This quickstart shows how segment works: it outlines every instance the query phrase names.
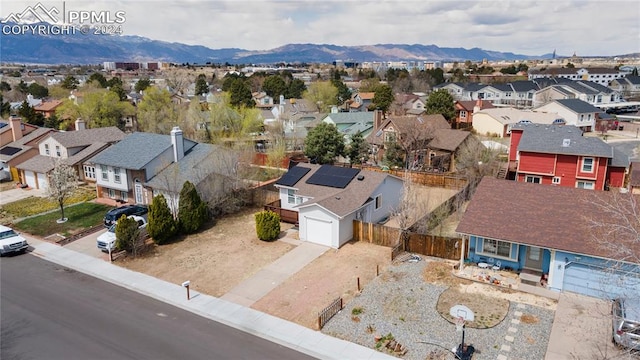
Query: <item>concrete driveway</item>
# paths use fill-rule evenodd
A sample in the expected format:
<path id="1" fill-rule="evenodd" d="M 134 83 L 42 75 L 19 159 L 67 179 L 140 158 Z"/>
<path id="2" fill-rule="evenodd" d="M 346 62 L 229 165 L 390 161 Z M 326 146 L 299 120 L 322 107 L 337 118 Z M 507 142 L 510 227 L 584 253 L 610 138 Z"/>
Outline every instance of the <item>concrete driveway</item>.
<path id="1" fill-rule="evenodd" d="M 545 359 L 548 360 L 607 359 L 617 358 L 624 353 L 615 347 L 611 341 L 612 335 L 611 302 L 568 292 L 562 292 L 559 298 L 552 327 Z"/>
<path id="2" fill-rule="evenodd" d="M 26 189 L 14 188 L 16 189 L 11 189 L 0 192 L 0 205 L 4 205 L 8 203 L 14 202 L 31 196 L 42 197 L 46 197 L 46 191 L 41 189 L 32 189 L 28 188 Z"/>
<path id="3" fill-rule="evenodd" d="M 106 228 L 97 232 L 86 236 L 70 243 L 64 246 L 65 248 L 107 261 L 109 261 L 108 254 L 103 252 L 97 248 L 97 238 L 108 230 Z"/>

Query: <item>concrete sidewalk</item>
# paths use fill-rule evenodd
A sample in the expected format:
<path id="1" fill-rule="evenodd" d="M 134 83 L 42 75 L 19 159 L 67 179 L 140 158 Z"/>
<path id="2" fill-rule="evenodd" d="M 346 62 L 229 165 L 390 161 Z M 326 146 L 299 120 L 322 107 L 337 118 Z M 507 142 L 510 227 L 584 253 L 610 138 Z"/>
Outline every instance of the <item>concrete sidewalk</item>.
<path id="1" fill-rule="evenodd" d="M 174 284 L 117 266 L 105 261 L 52 244 L 27 237 L 29 243 L 33 249 L 32 254 L 41 258 L 112 283 L 221 323 L 320 359 L 396 359 L 396 358 L 366 347 L 328 336 L 322 333 L 282 319 L 221 299 L 192 291 L 190 300 L 186 300 L 186 290 L 179 284 Z M 322 249 L 312 249 L 311 255 L 318 252 Z M 299 265 L 292 265 L 292 272 Z"/>
<path id="2" fill-rule="evenodd" d="M 248 307 L 266 295 L 291 276 L 299 271 L 308 264 L 327 251 L 328 247 L 297 240 L 290 240 L 298 242 L 296 247 L 282 256 L 272 263 L 264 267 L 254 275 L 237 285 L 220 298 L 226 300 Z"/>

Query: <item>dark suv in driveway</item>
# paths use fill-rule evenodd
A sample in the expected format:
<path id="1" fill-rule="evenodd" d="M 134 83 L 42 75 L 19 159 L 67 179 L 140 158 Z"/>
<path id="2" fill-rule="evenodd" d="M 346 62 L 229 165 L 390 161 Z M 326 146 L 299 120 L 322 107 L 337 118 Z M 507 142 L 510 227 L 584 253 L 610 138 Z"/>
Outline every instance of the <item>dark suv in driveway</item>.
<path id="1" fill-rule="evenodd" d="M 129 216 L 132 215 L 142 216 L 146 218 L 149 209 L 145 206 L 139 205 L 126 205 L 121 207 L 115 208 L 107 212 L 104 218 L 104 224 L 107 228 L 116 223 L 119 218 L 123 215 Z"/>

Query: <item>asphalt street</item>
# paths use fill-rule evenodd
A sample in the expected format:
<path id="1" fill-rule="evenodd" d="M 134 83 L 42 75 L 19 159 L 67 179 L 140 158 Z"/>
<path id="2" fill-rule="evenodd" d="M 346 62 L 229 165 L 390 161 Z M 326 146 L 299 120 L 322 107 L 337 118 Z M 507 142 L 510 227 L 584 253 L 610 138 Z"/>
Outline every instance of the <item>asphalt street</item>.
<path id="1" fill-rule="evenodd" d="M 311 359 L 311 357 L 238 330 L 92 277 L 46 261 L 29 254 L 4 257 L 0 260 L 0 325 L 1 329 L 0 358 L 4 360 L 13 359 L 288 359 Z"/>

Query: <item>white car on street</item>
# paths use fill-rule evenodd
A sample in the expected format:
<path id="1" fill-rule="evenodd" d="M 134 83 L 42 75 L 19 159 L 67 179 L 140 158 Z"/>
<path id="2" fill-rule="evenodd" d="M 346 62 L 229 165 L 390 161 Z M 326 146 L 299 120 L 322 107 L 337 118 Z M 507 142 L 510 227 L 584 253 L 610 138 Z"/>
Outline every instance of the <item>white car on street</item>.
<path id="1" fill-rule="evenodd" d="M 112 224 L 108 230 L 97 238 L 97 247 L 101 250 L 105 252 L 113 251 L 115 249 L 116 239 L 116 227 L 117 223 Z M 141 216 L 131 215 L 127 218 L 133 218 L 138 224 L 138 228 L 142 229 L 146 228 L 147 222 L 145 218 Z"/>
<path id="2" fill-rule="evenodd" d="M 24 253 L 28 247 L 26 239 L 21 236 L 12 229 L 6 226 L 0 225 L 0 255 L 3 255 L 16 252 L 20 253 Z"/>

